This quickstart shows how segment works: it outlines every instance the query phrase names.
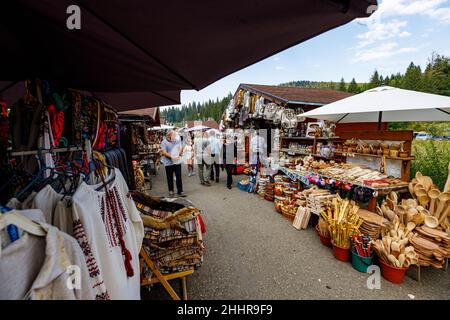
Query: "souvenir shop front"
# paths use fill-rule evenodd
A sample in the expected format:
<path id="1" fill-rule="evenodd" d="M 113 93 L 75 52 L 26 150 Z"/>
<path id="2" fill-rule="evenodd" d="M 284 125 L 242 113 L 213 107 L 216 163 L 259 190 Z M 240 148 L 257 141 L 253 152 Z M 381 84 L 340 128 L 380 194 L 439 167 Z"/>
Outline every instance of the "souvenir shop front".
<path id="1" fill-rule="evenodd" d="M 450 206 L 448 200 L 450 188 L 450 175 L 444 188 L 436 186 L 430 177 L 423 176 L 419 171 L 411 181 L 410 176 L 411 161 L 415 158 L 411 155 L 413 131 L 398 131 L 376 130 L 386 125 L 371 123 L 371 130 L 360 130 L 361 123 L 348 123 L 338 129 L 335 123 L 308 118 L 275 104 L 260 97 L 256 102 L 252 117 L 259 113 L 264 121 L 271 119 L 274 125 L 278 124 L 279 156 L 272 152 L 261 169 L 249 173 L 250 177 L 237 183 L 240 189 L 255 194 L 260 198 L 274 203 L 274 211 L 292 222 L 293 227 L 299 230 L 314 226 L 322 244 L 331 247 L 336 260 L 350 261 L 356 270 L 364 273 L 371 264 L 379 264 L 383 277 L 394 283 L 401 283 L 408 270 L 411 276 L 420 281 L 423 268 L 447 269 L 450 252 Z M 232 101 L 224 118 L 233 126 L 246 125 L 242 120 L 242 108 L 236 108 L 237 103 Z M 248 91 L 243 94 L 243 106 L 253 105 L 249 100 L 253 95 Z M 242 94 L 237 92 L 237 102 Z M 277 110 L 274 116 L 271 108 Z"/>
<path id="2" fill-rule="evenodd" d="M 115 108 L 98 98 L 76 90 L 61 88 L 47 81 L 24 82 L 24 94 L 16 101 L 1 100 L 0 175 L 0 283 L 0 299 L 141 299 L 141 287 L 149 288 L 161 282 L 172 298 L 180 299 L 167 280 L 178 278 L 184 279 L 183 298 L 187 297 L 185 278 L 201 266 L 203 258 L 202 224 L 199 210 L 189 201 L 167 202 L 136 189 L 136 180 L 129 160 L 136 154 L 129 154 L 125 122 L 130 119 L 118 114 Z M 136 134 L 138 153 L 148 151 L 151 145 L 147 129 L 144 125 L 142 135 Z M 66 284 L 75 279 L 72 287 Z"/>
<path id="3" fill-rule="evenodd" d="M 148 109 L 120 112 L 119 119 L 121 126 L 121 146 L 125 149 L 128 159 L 129 170 L 133 173 L 129 188 L 143 192 L 151 190 L 152 186 L 152 175 L 156 175 L 157 171 L 157 164 L 159 161 L 159 152 L 161 140 L 160 136 L 156 134 L 157 131 L 151 129 L 159 125 L 159 108 L 148 108 Z"/>

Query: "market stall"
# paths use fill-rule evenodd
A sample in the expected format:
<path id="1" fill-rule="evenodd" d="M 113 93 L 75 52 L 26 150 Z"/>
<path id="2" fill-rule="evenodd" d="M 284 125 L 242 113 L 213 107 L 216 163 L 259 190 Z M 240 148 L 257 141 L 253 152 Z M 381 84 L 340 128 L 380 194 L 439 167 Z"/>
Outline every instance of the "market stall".
<path id="1" fill-rule="evenodd" d="M 76 90 L 58 87 L 47 81 L 27 81 L 24 96 L 11 105 L 1 99 L 1 130 L 0 150 L 1 154 L 0 181 L 1 192 L 0 203 L 0 233 L 2 257 L 0 261 L 0 277 L 2 282 L 0 299 L 23 299 L 29 289 L 30 299 L 140 299 L 141 276 L 150 275 L 140 263 L 141 258 L 153 262 L 154 274 L 165 273 L 164 285 L 170 287 L 166 278 L 172 279 L 178 268 L 183 268 L 183 277 L 194 272 L 201 264 L 203 252 L 201 245 L 201 233 L 197 227 L 199 210 L 193 207 L 191 203 L 174 206 L 170 204 L 164 206 L 160 200 L 149 212 L 148 203 L 134 201 L 129 190 L 135 191 L 133 170 L 129 171 L 133 152 L 145 152 L 148 148 L 147 118 L 119 115 L 115 108 L 92 96 Z M 162 234 L 157 243 L 162 245 L 171 239 L 170 247 L 173 253 L 185 258 L 182 262 L 169 258 L 149 244 L 146 251 L 141 250 L 143 239 L 153 239 L 156 233 Z M 83 281 L 81 290 L 74 290 L 65 285 L 68 275 L 66 267 L 74 264 L 79 266 Z M 54 279 L 35 287 L 34 280 L 49 272 L 56 275 Z M 17 263 L 17 245 L 30 252 L 29 259 Z M 43 259 L 60 259 L 61 263 L 41 270 Z M 192 242 L 191 254 L 180 255 L 195 235 L 196 240 Z M 132 151 L 126 139 L 135 137 Z M 189 224 L 189 238 L 183 237 Z M 183 229 L 181 234 L 175 234 L 178 227 Z M 57 247 L 62 250 L 43 250 L 49 248 Z M 157 282 L 145 283 L 147 287 Z M 186 224 L 179 227 L 180 221 Z M 131 130 L 121 135 L 127 129 Z"/>
<path id="2" fill-rule="evenodd" d="M 302 114 L 305 117 L 325 119 L 335 122 L 305 121 L 304 126 L 298 126 L 294 132 L 284 131 L 281 140 L 280 174 L 274 176 L 258 174 L 252 190 L 261 198 L 273 202 L 275 211 L 292 221 L 292 226 L 299 230 L 315 225 L 322 244 L 333 248 L 333 255 L 340 261 L 351 261 L 354 268 L 364 273 L 370 265 L 379 264 L 383 277 L 394 283 L 401 283 L 408 269 L 417 269 L 416 278 L 420 281 L 421 267 L 432 267 L 446 270 L 448 265 L 450 225 L 449 184 L 441 191 L 429 177 L 423 176 L 419 171 L 410 182 L 410 167 L 415 158 L 411 155 L 413 131 L 359 130 L 336 130 L 336 122 L 343 121 L 354 124 L 358 121 L 374 122 L 380 128 L 383 121 L 399 120 L 403 113 L 408 121 L 434 121 L 443 113 L 448 120 L 448 109 L 450 98 L 420 93 L 410 93 L 405 90 L 381 87 Z"/>

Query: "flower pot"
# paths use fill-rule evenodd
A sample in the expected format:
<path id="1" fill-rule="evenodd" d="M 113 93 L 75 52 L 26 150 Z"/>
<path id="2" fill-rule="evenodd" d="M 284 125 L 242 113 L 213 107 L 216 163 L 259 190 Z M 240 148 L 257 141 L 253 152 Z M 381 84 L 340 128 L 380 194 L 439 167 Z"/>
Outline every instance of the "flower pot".
<path id="1" fill-rule="evenodd" d="M 333 255 L 334 255 L 336 259 L 341 261 L 346 262 L 350 261 L 350 250 L 347 248 L 343 248 L 333 245 Z"/>
<path id="2" fill-rule="evenodd" d="M 409 269 L 404 267 L 400 268 L 389 265 L 380 259 L 379 260 L 381 268 L 381 273 L 384 278 L 389 281 L 396 284 L 402 284 L 406 273 L 406 271 Z"/>
<path id="3" fill-rule="evenodd" d="M 369 266 L 373 264 L 373 255 L 370 257 L 362 257 L 356 253 L 357 252 L 352 251 L 352 267 L 356 270 L 363 273 L 366 273 Z"/>

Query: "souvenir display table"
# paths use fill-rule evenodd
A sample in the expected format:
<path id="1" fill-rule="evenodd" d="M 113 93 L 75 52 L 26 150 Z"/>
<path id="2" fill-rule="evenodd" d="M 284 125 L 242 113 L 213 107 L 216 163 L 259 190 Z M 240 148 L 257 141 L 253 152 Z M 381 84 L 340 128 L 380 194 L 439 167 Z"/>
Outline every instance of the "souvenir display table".
<path id="1" fill-rule="evenodd" d="M 383 197 L 390 193 L 391 191 L 395 191 L 399 193 L 404 193 L 408 191 L 408 184 L 403 182 L 397 181 L 395 185 L 379 187 L 375 187 L 368 184 L 365 184 L 353 182 L 349 182 L 345 180 L 339 180 L 334 177 L 330 176 L 326 176 L 322 174 L 315 172 L 301 172 L 294 169 L 284 168 L 286 167 L 280 167 L 281 171 L 294 181 L 298 181 L 309 187 L 316 185 L 319 180 L 319 186 L 322 180 L 324 183 L 323 187 L 325 187 L 327 181 L 334 181 L 334 185 L 336 185 L 336 180 L 342 185 L 346 188 L 357 187 L 361 187 L 370 191 L 371 192 L 371 196 L 369 200 L 368 209 L 369 210 L 374 212 L 376 207 L 377 199 L 379 197 Z"/>

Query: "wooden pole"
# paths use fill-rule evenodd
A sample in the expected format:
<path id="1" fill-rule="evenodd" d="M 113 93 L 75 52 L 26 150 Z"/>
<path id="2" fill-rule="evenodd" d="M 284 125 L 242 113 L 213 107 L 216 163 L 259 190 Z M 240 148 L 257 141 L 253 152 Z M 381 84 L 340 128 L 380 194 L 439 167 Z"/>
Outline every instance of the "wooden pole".
<path id="1" fill-rule="evenodd" d="M 381 129 L 382 115 L 382 111 L 379 111 L 378 118 L 378 131 L 382 130 Z"/>

